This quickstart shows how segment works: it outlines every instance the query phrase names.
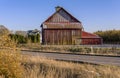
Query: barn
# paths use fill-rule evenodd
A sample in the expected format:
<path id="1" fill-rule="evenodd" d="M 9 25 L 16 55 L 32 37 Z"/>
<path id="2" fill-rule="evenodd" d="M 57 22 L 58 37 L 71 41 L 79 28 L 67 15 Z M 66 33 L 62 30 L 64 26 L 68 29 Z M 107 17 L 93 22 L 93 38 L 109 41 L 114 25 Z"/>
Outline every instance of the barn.
<path id="1" fill-rule="evenodd" d="M 82 32 L 83 28 L 82 23 L 68 12 L 63 8 L 59 6 L 58 6 L 54 9 L 56 9 L 56 12 L 50 16 L 50 17 L 41 24 L 42 34 L 42 44 L 49 45 L 75 45 L 84 44 L 87 43 L 85 38 L 83 38 L 82 37 Z M 88 39 L 92 39 L 94 38 L 90 38 Z M 85 39 L 83 40 L 81 39 Z M 84 42 L 85 40 L 85 43 Z"/>
<path id="2" fill-rule="evenodd" d="M 42 42 L 43 44 L 54 45 L 67 45 L 76 44 L 80 44 L 80 40 L 78 40 L 76 39 L 81 37 L 81 34 L 82 26 L 81 22 L 74 17 L 64 9 L 63 8 L 58 6 L 57 8 L 56 6 L 56 12 L 51 16 L 44 22 L 43 22 L 41 26 L 42 28 Z"/>

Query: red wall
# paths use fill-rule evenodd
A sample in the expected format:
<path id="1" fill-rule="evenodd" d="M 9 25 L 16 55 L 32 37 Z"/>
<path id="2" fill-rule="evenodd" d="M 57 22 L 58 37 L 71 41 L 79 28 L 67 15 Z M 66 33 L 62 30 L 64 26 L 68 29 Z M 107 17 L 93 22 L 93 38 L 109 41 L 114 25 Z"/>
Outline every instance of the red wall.
<path id="1" fill-rule="evenodd" d="M 92 45 L 90 44 L 95 45 L 102 44 L 102 39 L 100 38 L 92 38 L 94 39 L 90 38 L 83 38 L 82 40 L 82 44 L 85 45 Z"/>

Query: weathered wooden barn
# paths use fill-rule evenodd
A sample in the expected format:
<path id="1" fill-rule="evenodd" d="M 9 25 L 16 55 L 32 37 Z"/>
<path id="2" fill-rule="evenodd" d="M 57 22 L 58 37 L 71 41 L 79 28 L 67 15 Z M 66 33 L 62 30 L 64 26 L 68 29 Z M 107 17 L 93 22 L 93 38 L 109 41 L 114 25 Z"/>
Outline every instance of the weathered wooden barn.
<path id="1" fill-rule="evenodd" d="M 82 24 L 79 20 L 74 17 L 68 12 L 63 8 L 58 6 L 57 8 L 56 6 L 56 12 L 46 20 L 42 23 L 41 27 L 42 31 L 42 44 L 51 45 L 66 45 L 79 44 L 83 44 L 88 43 L 85 40 L 85 38 L 82 38 L 82 28 L 83 30 Z M 84 41 L 81 40 L 84 39 Z"/>
<path id="2" fill-rule="evenodd" d="M 56 7 L 56 12 L 51 16 L 41 25 L 42 29 L 42 43 L 45 44 L 57 44 L 55 45 L 59 44 L 61 45 L 65 44 L 67 45 L 74 44 L 80 44 L 80 41 L 76 39 L 78 38 L 82 37 L 81 36 L 82 25 L 81 22 L 74 17 L 64 9 L 61 7 Z"/>

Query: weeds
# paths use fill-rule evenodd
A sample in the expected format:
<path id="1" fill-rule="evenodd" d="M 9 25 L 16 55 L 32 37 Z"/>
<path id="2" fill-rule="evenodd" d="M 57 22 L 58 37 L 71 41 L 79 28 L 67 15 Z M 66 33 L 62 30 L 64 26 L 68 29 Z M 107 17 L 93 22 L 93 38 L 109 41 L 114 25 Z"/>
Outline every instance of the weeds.
<path id="1" fill-rule="evenodd" d="M 28 60 L 25 64 L 24 62 L 24 68 L 26 69 L 25 73 L 26 71 L 25 75 L 26 74 L 24 78 L 120 78 L 120 67 L 114 66 L 104 66 L 84 64 L 81 64 L 69 62 L 57 61 L 50 59 L 48 59 L 44 57 L 34 56 L 30 56 L 30 59 L 28 55 Z"/>
<path id="2" fill-rule="evenodd" d="M 22 44 L 17 47 L 19 47 L 23 49 L 23 50 L 27 50 L 25 49 L 30 50 L 44 51 L 47 52 L 55 52 L 68 53 L 83 54 L 90 54 L 105 55 L 120 55 L 120 48 L 112 47 L 106 48 L 108 47 L 103 48 L 99 47 L 94 47 L 96 48 L 89 46 L 88 47 L 86 46 L 72 45 L 47 45 L 33 44 Z"/>
<path id="3" fill-rule="evenodd" d="M 7 34 L 1 34 L 0 37 L 0 77 L 7 78 L 22 78 L 23 74 L 22 71 L 23 73 L 23 67 L 21 65 L 22 61 L 22 57 L 20 53 L 16 50 L 16 44 L 9 38 Z"/>

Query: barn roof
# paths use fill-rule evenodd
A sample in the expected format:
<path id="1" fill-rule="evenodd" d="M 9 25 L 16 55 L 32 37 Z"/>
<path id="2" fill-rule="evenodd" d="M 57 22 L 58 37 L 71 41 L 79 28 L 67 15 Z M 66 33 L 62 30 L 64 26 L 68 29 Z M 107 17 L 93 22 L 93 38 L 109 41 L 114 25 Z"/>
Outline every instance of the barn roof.
<path id="1" fill-rule="evenodd" d="M 88 32 L 82 31 L 82 38 L 102 38 L 98 36 L 99 35 L 93 34 Z"/>
<path id="2" fill-rule="evenodd" d="M 81 23 L 78 19 L 76 19 L 74 16 L 71 15 L 70 13 L 65 10 L 63 7 L 60 7 L 58 6 L 58 7 L 56 7 L 56 9 L 59 8 L 58 10 L 56 10 L 56 12 L 50 16 L 45 22 L 58 22 L 59 24 L 60 22 L 78 22 Z M 63 16 L 61 17 L 61 16 Z M 62 18 L 62 17 L 64 17 Z M 65 20 L 65 19 L 67 19 Z M 70 19 L 72 19 L 70 20 Z"/>
<path id="3" fill-rule="evenodd" d="M 57 28 L 74 28 L 78 29 L 76 28 L 82 29 L 83 28 L 81 22 L 77 19 L 74 17 L 68 12 L 63 8 L 61 7 L 57 7 L 57 8 L 56 12 L 52 15 L 44 22 L 42 22 L 44 23 L 40 26 L 47 29 L 48 28 L 54 28 L 52 29 Z"/>

